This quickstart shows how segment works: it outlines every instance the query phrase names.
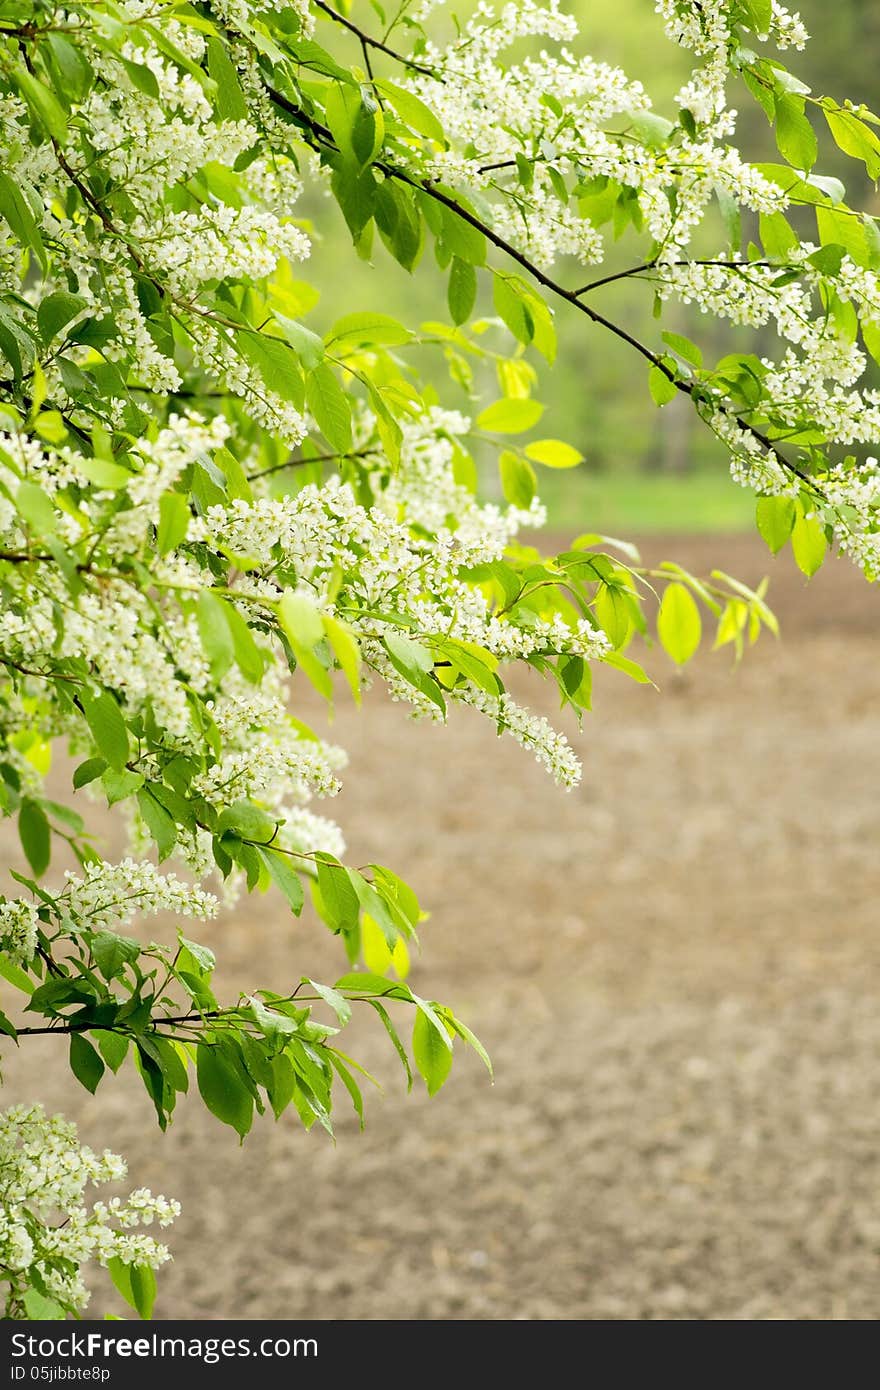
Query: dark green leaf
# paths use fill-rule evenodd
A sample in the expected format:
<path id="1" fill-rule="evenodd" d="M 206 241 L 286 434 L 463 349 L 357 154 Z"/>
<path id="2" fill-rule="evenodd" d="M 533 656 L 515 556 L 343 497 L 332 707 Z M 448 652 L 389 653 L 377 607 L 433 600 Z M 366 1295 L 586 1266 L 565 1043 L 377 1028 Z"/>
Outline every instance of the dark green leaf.
<path id="1" fill-rule="evenodd" d="M 70 1050 L 69 1057 L 71 1069 L 76 1077 L 87 1090 L 94 1094 L 106 1068 L 99 1054 L 89 1041 L 79 1032 L 72 1032 L 70 1036 Z"/>
<path id="2" fill-rule="evenodd" d="M 254 1105 L 253 1098 L 243 1080 L 239 1071 L 219 1044 L 202 1041 L 197 1048 L 197 1073 L 198 1089 L 207 1107 L 218 1119 L 234 1128 L 243 1139 L 252 1126 Z"/>

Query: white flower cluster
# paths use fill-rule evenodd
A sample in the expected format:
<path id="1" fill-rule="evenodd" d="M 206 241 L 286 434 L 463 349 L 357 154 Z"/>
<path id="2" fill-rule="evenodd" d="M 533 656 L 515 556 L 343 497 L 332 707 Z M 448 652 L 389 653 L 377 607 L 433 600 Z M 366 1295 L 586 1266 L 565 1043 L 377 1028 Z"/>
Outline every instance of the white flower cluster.
<path id="1" fill-rule="evenodd" d="M 131 1228 L 156 1223 L 165 1228 L 179 1215 L 179 1203 L 139 1188 L 126 1199 L 117 1198 L 87 1206 L 84 1195 L 88 1186 L 120 1181 L 127 1174 L 124 1161 L 108 1150 L 99 1155 L 79 1144 L 75 1126 L 60 1116 L 47 1117 L 40 1105 L 11 1107 L 0 1115 L 0 1284 L 6 1284 L 5 1317 L 27 1318 L 23 1299 L 36 1277 L 49 1296 L 65 1309 L 77 1314 L 88 1305 L 89 1293 L 82 1279 L 82 1266 L 91 1260 L 105 1266 L 111 1258 L 156 1269 L 170 1258 L 167 1247 L 148 1235 L 129 1233 Z"/>
<path id="2" fill-rule="evenodd" d="M 304 233 L 293 225 L 281 223 L 275 213 L 252 207 L 235 208 L 222 204 L 193 212 L 165 213 L 161 218 L 140 216 L 132 223 L 132 232 L 141 246 L 149 245 L 152 264 L 162 272 L 164 282 L 173 294 L 183 297 L 193 296 L 207 283 L 230 278 L 244 278 L 258 281 L 272 274 L 280 259 L 301 260 L 309 256 L 310 244 Z M 263 180 L 268 178 L 271 166 L 264 161 Z"/>
<path id="3" fill-rule="evenodd" d="M 423 60 L 437 75 L 410 75 L 409 84 L 441 119 L 449 148 L 431 151 L 418 168 L 432 177 L 478 191 L 496 232 L 543 269 L 567 255 L 593 265 L 604 259 L 605 237 L 590 221 L 588 202 L 583 215 L 571 207 L 568 194 L 586 180 L 602 177 L 634 191 L 641 214 L 664 259 L 677 260 L 704 219 L 718 186 L 751 210 L 769 214 L 785 206 L 785 196 L 726 143 L 734 130 L 734 114 L 726 108 L 730 38 L 729 5 L 722 0 L 657 0 L 670 39 L 692 50 L 700 63 L 677 95 L 678 104 L 689 111 L 697 127 L 696 136 L 679 131 L 675 144 L 661 150 L 639 136 L 641 120 L 650 116 L 651 103 L 641 83 L 629 80 L 620 69 L 572 54 L 567 47 L 514 64 L 501 57 L 523 35 L 538 35 L 561 44 L 577 37 L 577 24 L 560 13 L 555 0 L 543 7 L 534 0 L 513 0 L 499 9 L 483 2 L 444 50 L 428 42 Z M 770 37 L 780 46 L 802 45 L 806 38 L 798 17 L 775 3 Z M 523 163 L 532 170 L 527 188 L 518 177 Z"/>
<path id="4" fill-rule="evenodd" d="M 34 956 L 37 946 L 37 934 L 40 924 L 35 908 L 30 904 L 20 899 L 0 901 L 0 949 L 5 953 L 17 964 L 27 964 Z"/>
<path id="5" fill-rule="evenodd" d="M 173 874 L 162 874 L 149 862 L 126 858 L 118 863 L 100 862 L 87 865 L 83 877 L 67 870 L 65 888 L 57 900 L 58 907 L 78 925 L 94 931 L 107 927 L 120 928 L 137 916 L 167 912 L 190 918 L 208 919 L 216 915 L 218 903 L 213 895 L 182 881 Z"/>
<path id="6" fill-rule="evenodd" d="M 599 659 L 611 649 L 605 634 L 582 621 L 572 627 L 557 616 L 550 622 L 530 615 L 528 624 L 519 625 L 514 616 L 496 614 L 482 591 L 461 577 L 461 569 L 496 559 L 524 520 L 537 521 L 538 514 L 478 507 L 452 477 L 452 441 L 468 427 L 463 418 L 435 410 L 423 425 L 405 433 L 400 472 L 380 495 L 380 504 L 368 510 L 357 502 L 351 489 L 333 478 L 322 488 L 307 484 L 294 496 L 235 501 L 228 507 L 213 507 L 191 526 L 191 537 L 243 557 L 255 568 L 273 568 L 281 561 L 296 571 L 301 585 L 326 612 L 343 617 L 364 641 L 364 655 L 395 697 L 409 700 L 416 712 L 436 717 L 437 707 L 398 674 L 377 640 L 388 630 L 388 615 L 395 614 L 413 637 L 427 640 L 450 639 L 473 643 L 502 660 L 563 653 Z M 264 765 L 274 777 L 282 747 L 266 736 L 248 741 L 247 749 L 218 765 L 204 780 L 205 791 L 213 792 L 233 779 L 256 795 L 265 795 Z M 309 747 L 297 744 L 286 772 L 288 779 L 304 778 L 324 795 L 334 789 L 322 779 L 327 749 L 307 755 L 317 761 L 302 763 Z M 543 725 L 531 743 L 548 747 L 547 766 L 565 782 L 569 780 L 554 750 L 556 735 L 544 737 Z M 339 572 L 346 576 L 341 592 L 331 600 L 330 588 Z M 451 507 L 463 525 L 454 531 L 449 526 Z M 410 527 L 438 527 L 429 538 Z M 451 699 L 465 698 L 465 687 L 448 692 Z M 483 708 L 468 695 L 467 703 Z"/>

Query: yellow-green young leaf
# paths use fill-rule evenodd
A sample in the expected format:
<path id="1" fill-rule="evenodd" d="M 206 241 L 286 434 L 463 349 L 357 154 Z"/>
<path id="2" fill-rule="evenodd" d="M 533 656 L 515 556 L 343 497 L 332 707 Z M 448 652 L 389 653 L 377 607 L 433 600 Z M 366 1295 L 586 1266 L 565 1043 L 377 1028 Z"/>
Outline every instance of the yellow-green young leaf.
<path id="1" fill-rule="evenodd" d="M 346 315 L 335 322 L 324 340 L 328 347 L 342 344 L 346 346 L 374 345 L 393 346 L 406 344 L 412 339 L 413 333 L 397 320 L 387 315 L 370 310 Z"/>
<path id="2" fill-rule="evenodd" d="M 599 589 L 593 605 L 597 620 L 615 649 L 623 645 L 629 633 L 631 622 L 629 607 L 626 597 L 617 586 L 602 584 Z"/>
<path id="3" fill-rule="evenodd" d="M 756 523 L 759 533 L 774 555 L 785 545 L 791 535 L 796 516 L 796 506 L 793 498 L 779 496 L 759 497 L 756 507 Z"/>
<path id="4" fill-rule="evenodd" d="M 282 628 L 290 641 L 308 650 L 313 649 L 324 636 L 324 624 L 321 613 L 314 602 L 308 596 L 297 593 L 286 593 L 280 601 L 278 611 Z"/>
<path id="5" fill-rule="evenodd" d="M 449 1074 L 452 1064 L 452 1044 L 442 1027 L 438 1029 L 422 1009 L 417 1009 L 413 1029 L 413 1052 L 417 1068 L 426 1085 L 429 1095 L 433 1096 L 442 1086 Z"/>
<path id="6" fill-rule="evenodd" d="M 735 643 L 737 658 L 742 655 L 742 635 L 749 618 L 749 606 L 740 599 L 731 599 L 727 604 L 719 621 L 713 651 L 731 642 Z"/>
<path id="7" fill-rule="evenodd" d="M 30 529 L 38 536 L 50 536 L 55 534 L 57 520 L 55 509 L 49 495 L 37 484 L 26 479 L 20 485 L 16 494 L 16 506 Z"/>
<path id="8" fill-rule="evenodd" d="M 827 543 L 823 527 L 814 516 L 805 516 L 799 506 L 798 513 L 794 523 L 791 539 L 793 552 L 797 565 L 809 579 L 822 565 L 827 548 Z"/>
<path id="9" fill-rule="evenodd" d="M 78 461 L 79 471 L 99 488 L 114 491 L 126 486 L 132 481 L 133 475 L 126 469 L 120 465 L 104 458 L 96 457 L 90 458 L 84 457 Z"/>
<path id="10" fill-rule="evenodd" d="M 537 401 L 526 399 L 501 399 L 488 406 L 477 418 L 476 424 L 480 429 L 497 433 L 519 433 L 529 430 L 539 422 L 545 407 Z"/>
<path id="11" fill-rule="evenodd" d="M 330 645 L 348 683 L 357 704 L 361 702 L 360 681 L 361 655 L 359 645 L 350 628 L 339 620 L 327 614 L 322 614 L 323 627 Z"/>
<path id="12" fill-rule="evenodd" d="M 376 974 L 385 975 L 392 967 L 400 980 L 405 979 L 409 972 L 410 963 L 409 952 L 403 936 L 398 936 L 393 948 L 390 948 L 381 929 L 371 916 L 366 912 L 362 915 L 361 926 L 361 949 L 364 963 L 368 970 Z"/>
<path id="13" fill-rule="evenodd" d="M 700 613 L 692 594 L 683 584 L 675 582 L 668 585 L 662 599 L 657 622 L 658 636 L 668 655 L 678 664 L 683 665 L 693 656 L 700 644 L 702 628 Z"/>
<path id="14" fill-rule="evenodd" d="M 583 462 L 583 455 L 572 446 L 560 440 L 548 439 L 531 442 L 526 446 L 525 452 L 530 459 L 547 467 L 558 469 L 568 469 L 576 466 Z"/>
<path id="15" fill-rule="evenodd" d="M 510 451 L 503 451 L 500 457 L 499 470 L 501 483 L 505 498 L 515 507 L 525 510 L 529 507 L 536 493 L 536 475 L 529 462 Z"/>
<path id="16" fill-rule="evenodd" d="M 651 369 L 649 376 L 649 388 L 653 399 L 658 407 L 665 405 L 675 398 L 677 394 L 677 389 L 674 383 L 666 373 L 660 368 L 656 366 Z"/>

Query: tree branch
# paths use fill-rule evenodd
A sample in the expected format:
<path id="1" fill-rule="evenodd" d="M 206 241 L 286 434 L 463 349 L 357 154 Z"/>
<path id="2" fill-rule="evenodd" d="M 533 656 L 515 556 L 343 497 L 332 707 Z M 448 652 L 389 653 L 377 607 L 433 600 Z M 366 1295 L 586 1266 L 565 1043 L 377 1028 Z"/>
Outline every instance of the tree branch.
<path id="1" fill-rule="evenodd" d="M 383 42 L 373 38 L 346 17 L 322 0 L 313 0 L 314 6 L 334 21 L 357 36 L 363 48 L 368 46 L 384 53 L 402 65 L 424 75 L 432 77 L 437 76 L 433 70 L 406 57 L 388 46 Z"/>
<path id="2" fill-rule="evenodd" d="M 668 379 L 675 389 L 695 402 L 699 399 L 699 384 L 679 378 L 663 360 L 661 356 L 621 327 L 583 302 L 580 297 L 585 291 L 573 291 L 562 285 L 529 260 L 527 256 L 499 235 L 477 216 L 434 185 L 431 180 L 420 180 L 385 160 L 376 160 L 373 165 L 387 177 L 403 183 L 439 203 L 483 235 L 487 241 L 520 266 L 540 285 L 558 298 L 570 304 L 592 322 L 627 344 Z M 743 432 L 754 438 L 774 460 L 804 483 L 812 492 L 821 497 L 821 489 L 813 479 L 778 450 L 771 438 L 733 410 L 719 403 L 717 410 L 734 421 Z M 330 130 L 309 116 L 304 109 L 267 84 L 266 91 L 274 102 L 296 118 L 302 129 L 313 132 L 325 150 L 339 153 Z"/>

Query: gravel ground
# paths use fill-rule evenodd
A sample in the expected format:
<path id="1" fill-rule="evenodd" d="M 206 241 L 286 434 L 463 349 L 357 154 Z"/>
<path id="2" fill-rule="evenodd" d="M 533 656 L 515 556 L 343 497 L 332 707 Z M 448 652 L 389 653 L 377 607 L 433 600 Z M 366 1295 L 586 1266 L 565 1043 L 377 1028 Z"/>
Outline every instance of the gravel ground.
<path id="1" fill-rule="evenodd" d="M 462 1056 L 439 1097 L 406 1096 L 385 1038 L 364 1027 L 352 1047 L 387 1083 L 369 1103 L 366 1133 L 341 1117 L 337 1143 L 264 1119 L 242 1148 L 195 1103 L 185 1104 L 164 1140 L 130 1076 L 72 1096 L 53 1040 L 34 1041 L 8 1058 L 8 1097 L 34 1095 L 76 1117 L 87 1140 L 125 1152 L 134 1181 L 180 1197 L 185 1212 L 171 1233 L 176 1260 L 161 1278 L 157 1317 L 396 1319 L 875 1319 L 880 1311 L 880 955 L 874 909 L 880 877 L 876 852 L 880 717 L 877 595 L 837 561 L 807 586 L 785 557 L 774 563 L 750 539 L 669 540 L 662 552 L 703 569 L 716 564 L 746 579 L 770 571 L 784 640 L 763 642 L 734 673 L 726 654 L 707 655 L 682 677 L 656 652 L 650 661 L 663 693 L 603 679 L 581 740 L 586 776 L 578 792 L 562 795 L 520 751 L 465 714 L 445 732 L 408 725 L 393 706 L 373 697 L 359 717 L 342 711 L 333 731 L 353 759 L 340 805 L 354 863 L 380 857 L 410 878 L 431 910 L 413 988 L 451 1002 L 487 1043 L 497 1068 L 493 1087 L 473 1056 Z M 337 945 L 314 923 L 291 924 L 272 899 L 245 906 L 209 930 L 230 986 L 341 973 Z M 552 714 L 538 686 L 521 691 Z M 113 1305 L 101 1289 L 94 1311 Z"/>

